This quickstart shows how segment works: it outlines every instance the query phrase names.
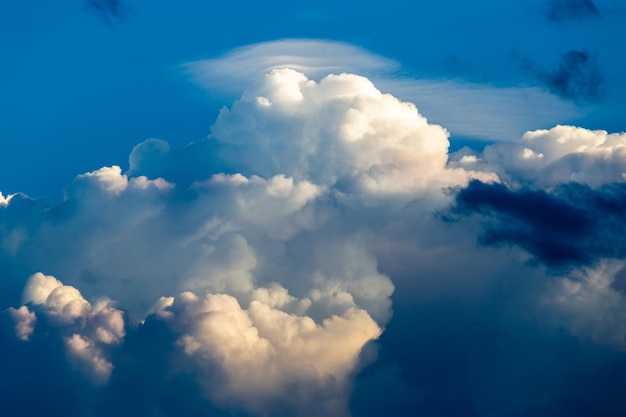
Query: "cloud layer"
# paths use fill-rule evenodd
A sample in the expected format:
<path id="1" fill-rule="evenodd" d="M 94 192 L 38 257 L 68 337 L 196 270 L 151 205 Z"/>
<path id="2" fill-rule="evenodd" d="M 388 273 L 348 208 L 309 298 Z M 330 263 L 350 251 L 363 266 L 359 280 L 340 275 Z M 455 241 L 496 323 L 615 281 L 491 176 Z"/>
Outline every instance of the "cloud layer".
<path id="1" fill-rule="evenodd" d="M 264 75 L 274 69 L 291 68 L 303 73 L 312 80 L 319 81 L 329 73 L 339 74 L 343 72 L 361 74 L 374 81 L 379 88 L 400 98 L 418 104 L 421 113 L 437 123 L 443 124 L 456 136 L 476 138 L 483 140 L 514 140 L 527 130 L 561 121 L 566 121 L 583 114 L 582 110 L 562 99 L 560 93 L 553 95 L 538 87 L 494 86 L 468 82 L 455 79 L 409 78 L 403 75 L 399 64 L 381 56 L 345 43 L 324 40 L 290 39 L 260 43 L 238 48 L 220 57 L 190 62 L 181 66 L 195 82 L 215 93 L 227 92 L 230 98 L 238 97 L 240 93 L 262 80 Z"/>
<path id="2" fill-rule="evenodd" d="M 15 387 L 31 385 L 32 392 L 85 392 L 72 408 L 51 400 L 50 408 L 66 415 L 249 415 L 332 416 L 384 414 L 391 407 L 396 415 L 582 415 L 591 409 L 619 413 L 626 409 L 625 403 L 601 390 L 624 377 L 608 377 L 607 369 L 624 367 L 626 301 L 623 288 L 625 135 L 565 126 L 528 132 L 516 141 L 493 144 L 478 152 L 466 148 L 449 155 L 449 132 L 421 115 L 414 105 L 382 92 L 366 77 L 343 73 L 314 80 L 291 68 L 271 69 L 217 118 L 207 139 L 178 149 L 157 138 L 141 142 L 131 152 L 127 173 L 115 165 L 79 175 L 66 187 L 64 203 L 53 207 L 23 195 L 0 196 L 0 213 L 3 323 L 2 348 L 20 359 L 12 363 L 3 355 L 1 364 Z M 45 350 L 56 360 L 39 366 L 45 378 L 36 379 L 21 360 L 39 356 Z M 579 404 L 582 383 L 591 379 L 599 389 L 589 391 L 587 408 Z M 20 410 L 20 398 L 7 395 L 5 408 Z M 50 388 L 50 374 L 69 385 Z M 571 370 L 568 360 L 582 364 L 583 371 Z"/>

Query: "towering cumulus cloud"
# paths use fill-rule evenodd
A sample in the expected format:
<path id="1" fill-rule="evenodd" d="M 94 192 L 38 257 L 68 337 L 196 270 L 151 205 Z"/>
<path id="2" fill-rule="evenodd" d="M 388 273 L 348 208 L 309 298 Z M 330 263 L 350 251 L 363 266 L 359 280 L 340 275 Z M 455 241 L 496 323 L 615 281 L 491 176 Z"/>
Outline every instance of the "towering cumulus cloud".
<path id="1" fill-rule="evenodd" d="M 448 134 L 444 128 L 429 124 L 413 105 L 379 92 L 367 78 L 345 74 L 328 76 L 318 83 L 291 69 L 273 70 L 218 117 L 209 139 L 174 151 L 163 141 L 151 139 L 133 149 L 128 174 L 113 166 L 80 175 L 66 188 L 64 204 L 49 209 L 21 195 L 3 199 L 4 264 L 19 273 L 41 270 L 59 277 L 66 283 L 38 272 L 30 277 L 23 293 L 24 306 L 10 310 L 18 337 L 26 341 L 37 333 L 37 319 L 44 318 L 47 325 L 61 329 L 65 350 L 72 365 L 97 384 L 107 383 L 116 370 L 115 358 L 127 331 L 133 333 L 150 323 L 163 322 L 174 336 L 177 369 L 188 369 L 209 399 L 228 409 L 292 415 L 345 415 L 353 376 L 366 359 L 361 353 L 365 345 L 379 337 L 391 315 L 392 283 L 379 269 L 371 248 L 377 232 L 407 202 L 419 195 L 430 195 L 439 207 L 449 199 L 441 189 L 466 184 L 472 177 L 492 182 L 497 176 L 447 166 Z M 92 305 L 87 299 L 109 298 Z"/>
<path id="2" fill-rule="evenodd" d="M 8 355 L 1 357 L 8 392 L 52 393 L 46 408 L 65 415 L 210 416 L 220 415 L 331 416 L 386 414 L 379 404 L 396 407 L 397 415 L 526 415 L 540 409 L 540 415 L 558 415 L 582 396 L 560 378 L 539 378 L 542 367 L 517 364 L 550 356 L 560 341 L 583 340 L 614 353 L 624 350 L 626 301 L 619 283 L 623 279 L 624 231 L 624 135 L 564 126 L 526 133 L 519 141 L 488 146 L 480 153 L 465 148 L 449 156 L 448 131 L 422 117 L 415 106 L 380 91 L 366 78 L 348 74 L 329 75 L 316 82 L 294 69 L 272 69 L 229 108 L 222 109 L 207 139 L 175 150 L 162 140 L 151 139 L 137 145 L 130 154 L 128 172 L 114 165 L 79 175 L 66 187 L 64 203 L 54 207 L 20 194 L 0 198 L 0 301 L 5 312 L 2 325 L 15 336 L 0 339 Z M 17 415 L 36 415 L 41 409 L 15 395 L 5 395 L 6 409 Z M 586 365 L 598 359 L 597 352 L 582 347 L 569 353 Z M 544 384 L 540 395 L 522 383 L 536 377 Z M 22 364 L 45 353 L 51 358 L 31 368 Z M 500 386 L 502 381 L 520 380 L 505 394 Z M 79 398 L 70 404 L 56 401 L 69 395 Z M 488 358 L 498 366 L 484 372 Z M 592 392 L 588 401 L 596 405 L 600 397 Z M 554 336 L 554 329 L 564 329 L 566 336 Z M 533 349 L 519 347 L 521 338 Z M 468 369 L 482 369 L 468 377 Z"/>

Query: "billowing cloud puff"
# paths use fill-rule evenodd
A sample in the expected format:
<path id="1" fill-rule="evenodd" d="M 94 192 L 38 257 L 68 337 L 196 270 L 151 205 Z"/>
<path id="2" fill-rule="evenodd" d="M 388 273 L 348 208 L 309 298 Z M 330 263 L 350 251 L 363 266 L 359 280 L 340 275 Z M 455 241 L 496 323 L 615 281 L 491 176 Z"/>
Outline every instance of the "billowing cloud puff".
<path id="1" fill-rule="evenodd" d="M 104 348 L 108 345 L 121 343 L 125 335 L 125 325 L 123 313 L 119 310 L 111 306 L 109 300 L 100 300 L 94 307 L 86 300 L 76 288 L 64 285 L 55 277 L 37 273 L 30 277 L 24 290 L 23 302 L 30 305 L 47 318 L 54 325 L 63 327 L 71 335 L 64 338 L 67 353 L 72 363 L 89 377 L 95 383 L 100 384 L 108 381 L 114 365 L 105 357 Z M 16 332 L 19 337 L 25 340 L 33 333 L 36 315 L 25 305 L 17 309 L 11 309 L 11 315 L 16 324 Z"/>
<path id="2" fill-rule="evenodd" d="M 36 314 L 30 311 L 27 306 L 23 305 L 17 309 L 11 307 L 9 310 L 10 315 L 15 324 L 15 331 L 17 336 L 22 340 L 27 341 L 30 337 L 34 330 L 34 327 L 36 323 Z"/>
<path id="3" fill-rule="evenodd" d="M 594 187 L 613 182 L 622 182 L 626 174 L 626 133 L 610 133 L 600 130 L 595 131 L 573 126 L 557 126 L 548 130 L 539 130 L 528 132 L 517 142 L 496 144 L 486 147 L 482 155 L 460 155 L 456 158 L 459 166 L 476 169 L 491 170 L 498 173 L 500 177 L 514 183 L 531 185 L 541 187 L 550 187 L 560 183 L 572 181 L 587 184 Z"/>
<path id="4" fill-rule="evenodd" d="M 229 169 L 249 175 L 255 174 L 266 178 L 282 174 L 326 186 L 334 185 L 351 193 L 393 194 L 431 190 L 465 183 L 472 177 L 495 181 L 495 175 L 447 168 L 448 132 L 440 126 L 431 124 L 419 114 L 414 104 L 402 102 L 388 94 L 383 94 L 366 78 L 349 74 L 327 76 L 318 83 L 291 69 L 275 69 L 265 76 L 262 82 L 249 90 L 231 108 L 222 110 L 212 130 L 218 160 L 225 161 Z M 131 158 L 131 173 L 150 175 L 154 168 L 145 163 L 146 155 L 168 153 L 168 147 L 152 142 L 135 149 Z M 206 143 L 188 148 L 187 152 L 208 151 Z M 161 155 L 162 164 L 171 166 L 174 162 Z M 172 158 L 189 160 L 190 156 L 182 156 L 170 153 Z M 208 175 L 212 169 L 208 165 L 200 175 Z M 173 173 L 173 179 L 185 173 Z"/>
<path id="5" fill-rule="evenodd" d="M 363 309 L 349 308 L 340 316 L 332 316 L 317 323 L 309 317 L 290 314 L 278 309 L 288 302 L 293 302 L 286 293 L 277 288 L 260 291 L 247 309 L 243 309 L 235 298 L 226 294 L 210 295 L 201 298 L 190 292 L 184 293 L 162 304 L 155 314 L 165 319 L 179 336 L 178 343 L 195 368 L 201 382 L 210 397 L 223 404 L 237 404 L 253 410 L 263 409 L 270 412 L 278 403 L 293 410 L 291 415 L 318 415 L 322 413 L 341 416 L 345 411 L 346 382 L 358 363 L 359 354 L 365 343 L 379 336 L 381 329 Z M 331 397 L 320 401 L 321 392 Z"/>

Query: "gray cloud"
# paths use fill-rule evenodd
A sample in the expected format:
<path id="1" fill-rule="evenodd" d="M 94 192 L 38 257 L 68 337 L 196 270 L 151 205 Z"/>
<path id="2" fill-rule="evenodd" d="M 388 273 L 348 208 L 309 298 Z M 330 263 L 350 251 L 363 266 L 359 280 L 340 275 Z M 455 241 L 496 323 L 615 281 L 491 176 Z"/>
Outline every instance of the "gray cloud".
<path id="1" fill-rule="evenodd" d="M 592 0 L 549 0 L 546 5 L 544 12 L 545 16 L 552 21 L 560 21 L 572 19 L 583 20 L 581 19 L 597 18 L 601 16 L 598 9 Z"/>
<path id="2" fill-rule="evenodd" d="M 548 89 L 553 93 L 566 99 L 585 101 L 592 101 L 601 99 L 604 94 L 604 78 L 595 64 L 592 57 L 588 52 L 576 50 L 571 50 L 561 56 L 558 68 L 555 70 L 542 73 L 538 75 L 539 80 L 543 81 Z"/>
<path id="3" fill-rule="evenodd" d="M 485 231 L 481 241 L 489 246 L 505 243 L 518 245 L 527 250 L 538 260 L 554 267 L 568 267 L 593 264 L 605 258 L 621 259 L 626 257 L 626 241 L 623 237 L 626 230 L 626 188 L 622 183 L 606 185 L 597 190 L 578 183 L 571 183 L 559 185 L 549 192 L 529 189 L 511 190 L 500 184 L 486 184 L 474 181 L 457 194 L 453 212 L 461 214 L 481 213 L 486 219 Z"/>

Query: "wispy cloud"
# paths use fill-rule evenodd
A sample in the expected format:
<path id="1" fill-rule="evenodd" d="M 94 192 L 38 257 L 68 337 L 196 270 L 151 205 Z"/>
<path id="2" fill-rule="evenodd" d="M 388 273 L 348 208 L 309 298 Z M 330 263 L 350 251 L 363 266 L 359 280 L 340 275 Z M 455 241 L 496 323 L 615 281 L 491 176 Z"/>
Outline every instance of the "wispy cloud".
<path id="1" fill-rule="evenodd" d="M 372 79 L 381 89 L 405 100 L 417 103 L 421 112 L 433 122 L 445 125 L 453 135 L 489 140 L 513 140 L 528 130 L 540 127 L 550 127 L 555 121 L 565 122 L 583 113 L 576 106 L 538 88 L 521 86 L 503 87 L 472 83 L 457 79 L 416 79 L 402 75 L 402 70 L 397 63 L 358 47 L 343 43 L 330 41 L 294 39 L 260 43 L 236 49 L 220 57 L 187 63 L 182 66 L 192 77 L 194 81 L 214 92 L 221 92 L 236 96 L 271 69 L 288 67 L 302 72 L 314 80 L 329 73 L 339 74 L 345 72 L 360 74 Z"/>

